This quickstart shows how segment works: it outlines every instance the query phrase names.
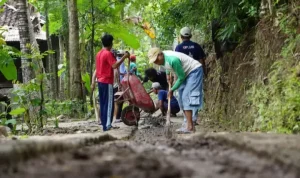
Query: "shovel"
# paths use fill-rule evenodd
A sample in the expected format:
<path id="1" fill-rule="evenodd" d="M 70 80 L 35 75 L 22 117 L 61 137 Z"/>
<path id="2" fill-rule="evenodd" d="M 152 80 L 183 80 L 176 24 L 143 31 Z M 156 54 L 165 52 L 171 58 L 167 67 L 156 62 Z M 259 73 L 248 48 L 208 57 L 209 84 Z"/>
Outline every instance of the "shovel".
<path id="1" fill-rule="evenodd" d="M 166 123 L 164 131 L 165 135 L 167 138 L 171 138 L 172 136 L 172 128 L 170 116 L 171 114 L 171 98 L 169 94 L 168 96 L 168 107 L 166 117 Z M 172 74 L 170 72 L 170 79 L 168 83 L 169 85 L 169 91 L 171 90 L 172 86 L 171 87 L 172 83 L 171 82 L 172 78 Z"/>

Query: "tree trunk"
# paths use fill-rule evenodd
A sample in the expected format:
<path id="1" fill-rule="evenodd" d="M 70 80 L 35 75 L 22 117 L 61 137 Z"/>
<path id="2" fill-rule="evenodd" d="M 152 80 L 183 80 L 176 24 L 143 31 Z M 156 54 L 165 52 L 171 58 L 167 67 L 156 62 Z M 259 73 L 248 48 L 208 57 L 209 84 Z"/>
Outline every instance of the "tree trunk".
<path id="1" fill-rule="evenodd" d="M 30 30 L 29 25 L 31 22 L 29 21 L 28 12 L 28 7 L 27 0 L 18 0 L 17 6 L 18 10 L 18 22 L 19 20 L 18 27 L 20 39 L 20 44 L 21 52 L 24 54 L 30 54 L 30 49 L 27 45 L 31 44 L 30 39 Z M 26 58 L 23 54 L 21 57 L 22 72 L 23 82 L 23 83 L 27 83 L 32 79 L 34 78 L 34 74 L 33 69 L 30 64 L 31 60 Z"/>
<path id="2" fill-rule="evenodd" d="M 38 52 L 39 54 L 39 46 L 37 42 L 35 37 L 34 28 L 32 22 L 30 18 L 31 14 L 29 9 L 28 8 L 29 6 L 27 1 L 27 14 L 28 20 L 29 34 L 31 46 L 37 54 Z"/>
<path id="3" fill-rule="evenodd" d="M 18 26 L 20 41 L 20 46 L 22 54 L 21 57 L 23 83 L 29 83 L 31 79 L 35 78 L 35 75 L 43 74 L 44 70 L 43 66 L 42 61 L 38 61 L 37 59 L 27 59 L 24 54 L 30 55 L 35 54 L 39 54 L 39 50 L 38 45 L 35 38 L 34 32 L 33 25 L 30 19 L 30 14 L 27 0 L 17 0 L 18 16 Z M 40 94 L 41 101 L 39 105 L 39 121 L 38 119 L 39 124 L 39 128 L 43 127 L 42 113 L 43 109 L 43 101 L 44 97 L 43 92 L 43 76 L 40 82 L 40 93 L 31 93 L 31 97 L 36 98 Z M 27 121 L 30 132 L 31 130 L 31 120 L 34 116 L 34 112 L 35 110 L 33 106 L 30 106 L 26 112 Z M 36 65 L 39 69 L 37 71 L 33 71 L 32 65 Z"/>
<path id="4" fill-rule="evenodd" d="M 53 71 L 54 74 L 53 77 L 54 75 L 55 90 L 56 93 L 54 93 L 56 99 L 58 99 L 59 95 L 59 86 L 58 69 L 58 64 L 60 59 L 60 55 L 59 38 L 56 36 L 50 36 L 52 44 L 52 48 L 54 49 L 56 55 L 54 56 Z"/>
<path id="5" fill-rule="evenodd" d="M 57 85 L 56 76 L 57 74 L 55 68 L 56 68 L 56 64 L 55 59 L 53 54 L 48 54 L 48 66 L 49 70 L 47 71 L 50 73 L 49 82 L 48 80 L 49 90 L 49 97 L 52 99 L 56 99 L 57 97 Z M 49 18 L 49 14 L 48 9 L 49 11 L 49 5 L 48 0 L 45 1 L 45 7 L 44 5 L 45 10 L 46 24 L 46 33 L 48 50 L 52 50 L 52 43 L 49 30 L 50 23 Z"/>
<path id="6" fill-rule="evenodd" d="M 93 66 L 95 58 L 94 55 L 94 46 L 95 30 L 95 21 L 94 6 L 94 0 L 91 0 L 91 7 L 92 23 L 92 27 L 91 42 L 91 49 L 90 54 L 91 52 L 91 57 L 90 61 L 91 67 L 89 73 L 92 79 L 93 71 Z"/>
<path id="7" fill-rule="evenodd" d="M 94 43 L 95 35 L 95 17 L 94 4 L 94 0 L 91 0 L 91 7 L 92 23 L 92 31 L 90 45 L 91 45 L 90 48 L 90 67 L 89 74 L 92 81 L 92 79 L 93 73 L 94 69 L 93 71 L 93 67 L 95 58 Z M 90 105 L 93 106 L 93 95 L 91 92 L 90 99 Z M 92 82 L 91 80 L 91 84 Z"/>
<path id="8" fill-rule="evenodd" d="M 63 0 L 63 1 L 65 8 L 62 12 L 63 22 L 62 32 L 64 41 L 65 48 L 66 54 L 66 69 L 64 78 L 65 88 L 64 94 L 66 99 L 69 99 L 70 97 L 70 65 L 69 40 L 69 32 L 68 13 L 67 0 Z"/>
<path id="9" fill-rule="evenodd" d="M 67 0 L 68 4 L 68 9 L 69 29 L 69 45 L 70 65 L 70 89 L 71 89 L 70 93 L 71 99 L 75 99 L 76 98 L 81 100 L 83 99 L 82 90 L 81 73 L 80 69 L 79 48 L 79 26 L 77 10 L 77 0 Z"/>
<path id="10" fill-rule="evenodd" d="M 60 53 L 59 60 L 59 64 L 63 64 L 64 62 L 64 45 L 63 36 L 61 35 L 59 35 L 59 46 L 60 50 L 59 55 Z M 59 98 L 62 99 L 66 96 L 64 96 L 65 91 L 65 87 L 66 87 L 64 80 L 66 77 L 66 75 L 62 76 L 60 76 L 59 85 Z"/>

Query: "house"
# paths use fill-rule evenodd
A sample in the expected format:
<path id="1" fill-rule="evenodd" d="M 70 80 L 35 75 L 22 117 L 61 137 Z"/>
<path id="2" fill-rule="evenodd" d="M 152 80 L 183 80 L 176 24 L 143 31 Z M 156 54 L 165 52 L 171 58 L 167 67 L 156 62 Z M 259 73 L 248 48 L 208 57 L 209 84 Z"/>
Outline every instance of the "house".
<path id="1" fill-rule="evenodd" d="M 0 9 L 3 9 L 1 13 L 0 14 L 0 27 L 4 29 L 5 29 L 5 32 L 1 35 L 3 36 L 5 40 L 7 45 L 20 49 L 20 41 L 18 28 L 17 7 L 17 2 L 14 0 L 8 0 Z M 30 18 L 34 28 L 35 37 L 39 46 L 39 51 L 43 52 L 47 51 L 48 47 L 47 46 L 46 34 L 42 29 L 42 27 L 45 23 L 39 12 L 38 13 L 36 9 L 33 5 L 29 5 Z M 13 86 L 12 81 L 10 81 L 6 80 L 6 79 L 0 71 L 0 93 L 6 93 L 8 89 L 12 88 Z M 21 59 L 16 59 L 15 64 L 17 68 L 18 76 L 18 81 L 22 83 L 22 78 Z M 44 64 L 44 67 L 46 67 L 46 62 L 47 61 L 43 60 Z"/>

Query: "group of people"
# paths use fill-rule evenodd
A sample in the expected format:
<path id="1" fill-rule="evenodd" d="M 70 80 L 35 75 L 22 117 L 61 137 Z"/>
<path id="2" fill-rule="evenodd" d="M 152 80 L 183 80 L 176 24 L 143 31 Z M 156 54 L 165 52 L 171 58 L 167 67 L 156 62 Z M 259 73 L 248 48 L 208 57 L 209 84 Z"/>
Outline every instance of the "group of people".
<path id="1" fill-rule="evenodd" d="M 157 71 L 153 68 L 150 68 L 145 71 L 145 76 L 142 83 L 152 81 L 152 91 L 158 95 L 158 102 L 157 106 L 161 111 L 164 116 L 167 112 L 168 98 L 171 98 L 171 113 L 174 117 L 181 110 L 183 110 L 184 116 L 184 121 L 181 128 L 178 129 L 177 132 L 186 134 L 194 132 L 199 110 L 203 104 L 203 78 L 206 73 L 205 64 L 205 54 L 200 45 L 190 40 L 192 36 L 191 31 L 187 26 L 181 29 L 180 34 L 183 42 L 176 47 L 175 51 L 164 51 L 159 48 L 151 48 L 148 53 L 149 63 L 153 63 L 162 66 L 166 69 L 166 72 Z M 122 109 L 122 103 L 116 104 L 117 109 L 114 115 L 114 90 L 117 90 L 119 82 L 127 71 L 123 62 L 127 58 L 131 61 L 129 71 L 133 74 L 138 75 L 135 56 L 130 56 L 129 52 L 118 51 L 115 57 L 111 51 L 113 43 L 113 37 L 106 33 L 101 39 L 103 47 L 96 56 L 96 69 L 93 76 L 92 89 L 95 87 L 95 78 L 97 78 L 99 92 L 100 114 L 101 123 L 104 131 L 106 131 L 112 128 L 112 120 L 115 114 L 116 121 L 119 121 Z M 172 94 L 178 89 L 178 101 Z M 170 77 L 170 73 L 174 75 L 177 80 L 173 82 L 173 77 Z M 169 91 L 168 82 L 172 83 L 171 89 Z"/>

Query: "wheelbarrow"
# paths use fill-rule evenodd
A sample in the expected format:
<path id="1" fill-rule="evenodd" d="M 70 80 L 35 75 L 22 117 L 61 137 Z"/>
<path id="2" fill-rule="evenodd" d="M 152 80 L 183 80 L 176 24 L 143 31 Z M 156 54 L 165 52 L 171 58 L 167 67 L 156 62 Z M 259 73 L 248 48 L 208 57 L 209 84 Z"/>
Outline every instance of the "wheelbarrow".
<path id="1" fill-rule="evenodd" d="M 155 112 L 155 107 L 154 103 L 152 99 L 145 89 L 141 82 L 138 78 L 137 76 L 127 73 L 123 78 L 121 82 L 120 81 L 121 90 L 120 92 L 116 92 L 115 95 L 115 101 L 118 102 L 127 102 L 130 104 L 124 108 L 121 113 L 121 118 L 124 124 L 131 126 L 138 125 L 138 122 L 140 118 L 140 114 L 142 110 L 143 111 L 147 113 L 151 113 Z"/>

